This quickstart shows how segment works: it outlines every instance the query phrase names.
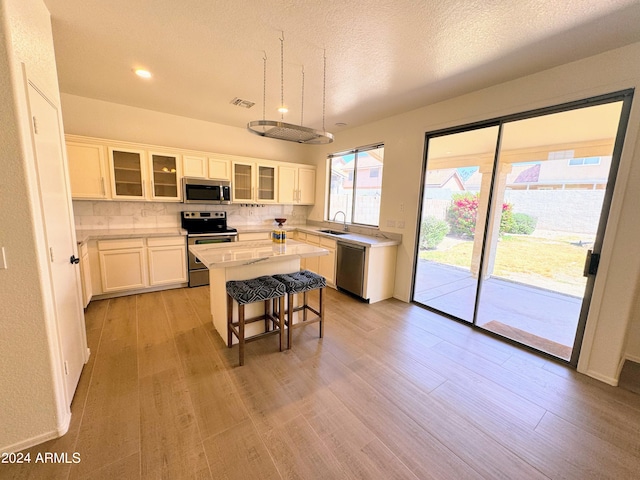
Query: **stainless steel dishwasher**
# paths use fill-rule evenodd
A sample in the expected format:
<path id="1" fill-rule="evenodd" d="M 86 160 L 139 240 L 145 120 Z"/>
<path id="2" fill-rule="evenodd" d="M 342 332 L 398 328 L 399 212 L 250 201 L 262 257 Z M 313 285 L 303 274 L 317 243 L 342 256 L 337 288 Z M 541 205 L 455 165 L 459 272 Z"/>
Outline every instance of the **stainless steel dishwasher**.
<path id="1" fill-rule="evenodd" d="M 363 298 L 364 269 L 365 261 L 365 248 L 367 247 L 349 243 L 345 243 L 337 241 L 337 262 L 336 283 L 338 288 Z"/>

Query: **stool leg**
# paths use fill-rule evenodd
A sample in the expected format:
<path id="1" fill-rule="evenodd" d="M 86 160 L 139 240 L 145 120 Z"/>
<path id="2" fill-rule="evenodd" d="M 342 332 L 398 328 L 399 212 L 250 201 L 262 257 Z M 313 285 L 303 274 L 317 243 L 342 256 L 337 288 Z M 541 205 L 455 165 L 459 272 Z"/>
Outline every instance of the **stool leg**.
<path id="1" fill-rule="evenodd" d="M 287 324 L 288 328 L 287 335 L 287 349 L 291 349 L 292 341 L 292 337 L 293 315 L 293 294 L 288 294 L 287 302 L 288 304 L 288 320 Z"/>
<path id="2" fill-rule="evenodd" d="M 232 341 L 233 335 L 231 327 L 233 320 L 233 298 L 229 295 L 227 295 L 227 340 L 228 348 L 232 348 Z"/>
<path id="3" fill-rule="evenodd" d="M 278 298 L 279 307 L 278 312 L 279 325 L 280 329 L 279 336 L 279 342 L 280 344 L 279 349 L 281 353 L 283 351 L 284 339 L 284 303 L 286 297 L 282 296 Z"/>
<path id="4" fill-rule="evenodd" d="M 269 319 L 268 315 L 270 312 L 269 304 L 269 300 L 265 300 L 264 303 L 264 314 L 265 332 L 269 332 L 270 330 Z"/>
<path id="5" fill-rule="evenodd" d="M 303 320 L 301 321 L 306 322 L 307 320 L 307 311 L 308 299 L 306 290 L 303 294 L 303 306 L 302 304 L 303 310 L 302 309 L 303 316 Z"/>
<path id="6" fill-rule="evenodd" d="M 239 305 L 238 309 L 239 323 L 239 362 L 240 366 L 244 365 L 244 358 L 245 336 L 245 314 L 244 305 Z"/>
<path id="7" fill-rule="evenodd" d="M 320 329 L 319 336 L 321 338 L 323 338 L 324 330 L 324 297 L 323 292 L 324 294 L 324 288 L 320 288 L 319 291 L 319 325 L 320 323 L 319 331 Z"/>

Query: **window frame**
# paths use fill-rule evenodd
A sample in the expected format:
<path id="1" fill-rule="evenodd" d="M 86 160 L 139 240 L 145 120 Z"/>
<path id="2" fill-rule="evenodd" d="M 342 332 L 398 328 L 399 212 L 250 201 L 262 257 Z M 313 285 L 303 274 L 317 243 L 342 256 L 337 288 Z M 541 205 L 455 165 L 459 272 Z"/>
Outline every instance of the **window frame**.
<path id="1" fill-rule="evenodd" d="M 377 224 L 359 223 L 354 221 L 356 205 L 356 189 L 358 177 L 358 158 L 359 154 L 365 153 L 371 150 L 384 149 L 384 143 L 376 143 L 330 154 L 327 156 L 328 168 L 326 208 L 326 221 L 334 221 L 330 216 L 331 209 L 332 179 L 332 164 L 333 158 L 349 155 L 354 155 L 354 166 L 352 178 L 350 172 L 349 177 L 353 187 L 353 192 L 348 220 L 344 222 L 351 225 L 375 228 L 379 228 L 380 218 L 380 210 L 378 210 L 378 219 Z M 382 178 L 384 174 L 384 160 L 381 166 L 376 168 L 378 171 L 378 176 L 373 178 L 380 178 L 380 196 L 382 196 Z"/>

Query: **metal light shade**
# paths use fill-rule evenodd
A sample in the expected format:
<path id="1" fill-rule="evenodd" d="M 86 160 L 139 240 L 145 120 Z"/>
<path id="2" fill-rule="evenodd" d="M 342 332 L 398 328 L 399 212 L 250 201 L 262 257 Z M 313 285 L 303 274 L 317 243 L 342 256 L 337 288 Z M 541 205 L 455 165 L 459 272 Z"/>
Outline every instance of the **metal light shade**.
<path id="1" fill-rule="evenodd" d="M 305 144 L 327 144 L 333 142 L 334 137 L 331 133 L 293 124 L 269 120 L 250 121 L 247 125 L 247 129 L 252 133 L 265 137 Z"/>

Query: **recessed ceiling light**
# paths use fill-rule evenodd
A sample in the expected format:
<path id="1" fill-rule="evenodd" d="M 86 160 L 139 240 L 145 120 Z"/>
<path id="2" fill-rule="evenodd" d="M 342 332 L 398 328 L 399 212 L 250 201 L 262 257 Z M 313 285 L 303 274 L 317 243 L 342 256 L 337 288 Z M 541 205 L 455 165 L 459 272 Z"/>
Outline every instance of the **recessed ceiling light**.
<path id="1" fill-rule="evenodd" d="M 136 69 L 135 68 L 134 73 L 140 77 L 147 79 L 151 78 L 152 74 L 148 70 L 142 69 Z"/>
<path id="2" fill-rule="evenodd" d="M 334 124 L 336 125 L 334 126 L 341 127 L 347 126 L 347 123 L 342 122 L 338 122 Z"/>
<path id="3" fill-rule="evenodd" d="M 286 106 L 282 106 L 278 108 L 278 112 L 282 113 L 286 113 L 288 112 L 288 108 Z"/>

